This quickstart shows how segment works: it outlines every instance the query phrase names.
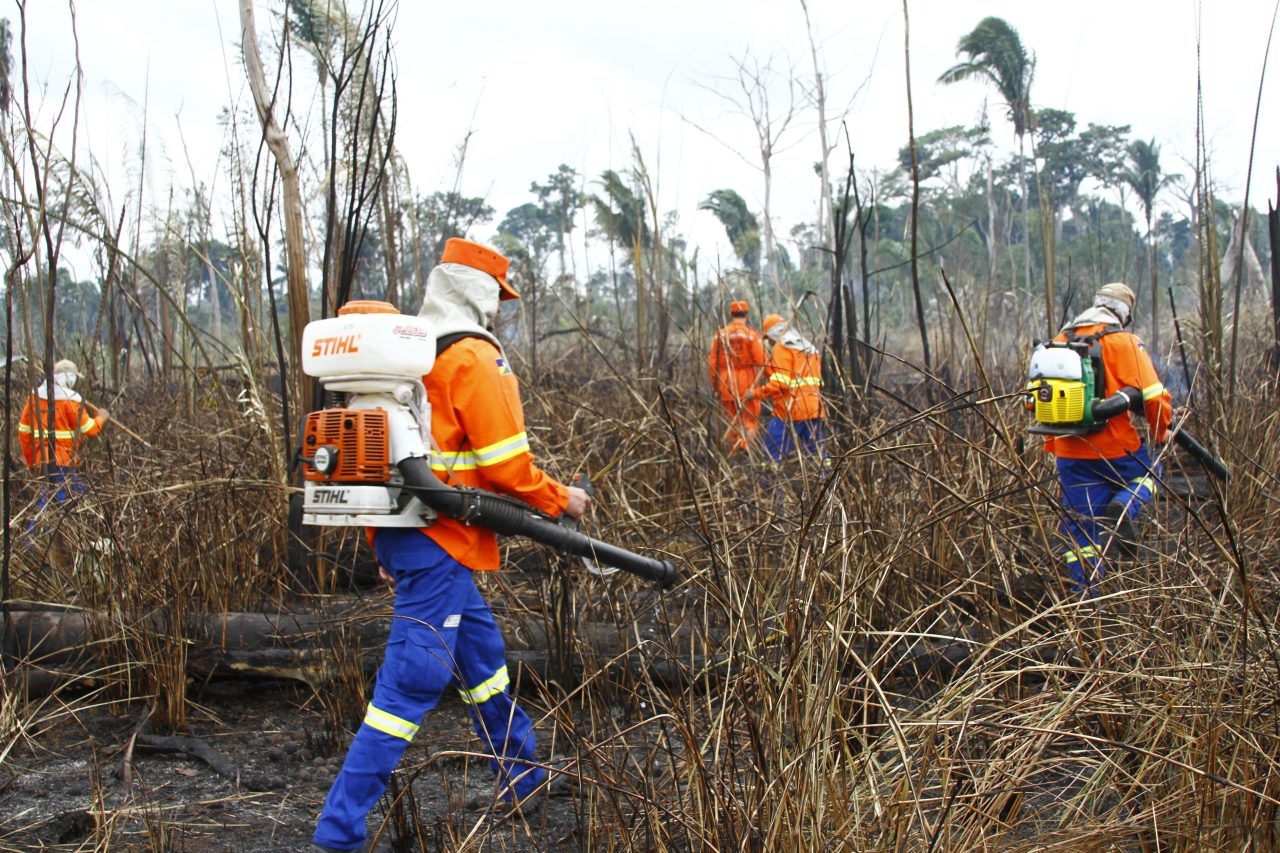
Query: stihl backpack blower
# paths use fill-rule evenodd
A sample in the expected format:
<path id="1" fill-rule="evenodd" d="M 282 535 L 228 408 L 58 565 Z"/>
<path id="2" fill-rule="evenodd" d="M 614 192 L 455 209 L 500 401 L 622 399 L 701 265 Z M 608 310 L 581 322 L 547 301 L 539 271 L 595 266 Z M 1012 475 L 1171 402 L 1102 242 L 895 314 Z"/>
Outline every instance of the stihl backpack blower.
<path id="1" fill-rule="evenodd" d="M 331 526 L 426 527 L 440 514 L 509 535 L 523 536 L 565 552 L 631 572 L 667 588 L 679 578 L 672 561 L 649 558 L 588 537 L 545 516 L 519 500 L 472 488 L 446 486 L 430 469 L 430 407 L 421 378 L 431 371 L 436 355 L 436 335 L 424 319 L 400 314 L 386 302 L 353 301 L 340 308 L 338 316 L 308 323 L 303 332 L 303 371 L 319 381 L 332 405 L 307 415 L 300 453 L 304 475 L 303 524 Z"/>

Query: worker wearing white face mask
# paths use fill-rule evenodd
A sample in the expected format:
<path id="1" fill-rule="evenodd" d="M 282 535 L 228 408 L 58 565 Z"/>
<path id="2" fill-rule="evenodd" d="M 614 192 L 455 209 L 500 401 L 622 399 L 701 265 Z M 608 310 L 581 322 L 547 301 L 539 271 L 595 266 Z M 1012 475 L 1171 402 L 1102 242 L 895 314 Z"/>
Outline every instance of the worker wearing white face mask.
<path id="1" fill-rule="evenodd" d="M 109 418 L 109 413 L 86 402 L 74 389 L 76 380 L 81 377 L 75 362 L 64 359 L 55 363 L 53 369 L 52 404 L 50 400 L 50 386 L 46 381 L 37 385 L 27 399 L 19 420 L 18 431 L 19 442 L 26 464 L 32 468 L 43 467 L 45 475 L 56 489 L 52 497 L 59 502 L 85 490 L 76 473 L 80 450 L 86 438 L 100 434 Z M 54 417 L 50 432 L 50 406 Z"/>

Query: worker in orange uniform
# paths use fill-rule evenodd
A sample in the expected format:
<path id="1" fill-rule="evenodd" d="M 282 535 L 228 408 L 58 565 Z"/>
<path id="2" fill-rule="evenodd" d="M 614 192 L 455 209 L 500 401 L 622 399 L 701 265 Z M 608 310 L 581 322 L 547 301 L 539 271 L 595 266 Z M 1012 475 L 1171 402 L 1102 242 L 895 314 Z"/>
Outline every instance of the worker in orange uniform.
<path id="1" fill-rule="evenodd" d="M 391 773 L 427 713 L 451 685 L 458 690 L 491 761 L 500 798 L 520 810 L 554 790 L 544 768 L 534 763 L 536 742 L 529 717 L 510 696 L 504 641 L 489 608 L 474 584 L 473 573 L 497 570 L 500 561 L 495 533 L 442 515 L 429 528 L 376 528 L 373 537 L 381 572 L 395 587 L 394 620 L 371 702 L 326 801 L 313 837 L 315 848 L 324 851 L 361 849 L 366 839 L 365 817 L 386 788 Z M 581 517 L 590 503 L 586 491 L 559 483 L 534 465 L 517 384 L 501 345 L 491 330 L 501 301 L 519 297 L 506 280 L 509 260 L 483 245 L 456 238 L 447 241 L 439 264 L 430 273 L 420 316 L 428 319 L 437 335 L 437 359 L 424 381 L 431 409 L 432 469 L 443 482 L 455 487 L 475 487 L 511 496 L 550 516 Z"/>
<path id="2" fill-rule="evenodd" d="M 760 334 L 747 323 L 749 304 L 746 300 L 735 300 L 729 304 L 730 322 L 716 332 L 712 340 L 709 355 L 709 371 L 729 424 L 726 436 L 730 453 L 745 450 L 753 444 L 757 433 L 761 407 L 760 401 L 748 393 L 757 382 L 764 368 L 766 359 L 764 347 Z"/>
<path id="3" fill-rule="evenodd" d="M 74 389 L 77 380 L 82 377 L 75 362 L 65 359 L 55 362 L 53 369 L 53 433 L 49 433 L 49 385 L 47 381 L 36 386 L 28 397 L 20 416 L 18 428 L 19 444 L 27 465 L 32 468 L 43 467 L 49 490 L 40 498 L 39 505 L 43 509 L 49 498 L 61 502 L 83 493 L 86 488 L 78 476 L 79 452 L 85 438 L 99 435 L 110 417 L 106 410 L 99 409 L 86 402 Z"/>
<path id="4" fill-rule="evenodd" d="M 1155 495 L 1161 470 L 1127 412 L 1109 419 L 1101 430 L 1087 435 L 1052 436 L 1045 440 L 1045 450 L 1055 456 L 1065 510 L 1061 527 L 1072 546 L 1063 554 L 1075 591 L 1087 595 L 1094 580 L 1100 576 L 1104 534 L 1114 531 L 1127 546 L 1137 538 L 1133 522 Z M 1068 323 L 1054 340 L 1086 341 L 1098 350 L 1105 375 L 1105 397 L 1127 387 L 1138 388 L 1154 444 L 1165 443 L 1172 417 L 1171 396 L 1162 383 L 1140 339 L 1125 329 L 1131 324 L 1135 295 L 1124 283 L 1110 283 L 1099 289 L 1091 307 Z"/>
<path id="5" fill-rule="evenodd" d="M 826 462 L 824 447 L 826 409 L 822 396 L 821 359 L 817 348 L 776 313 L 763 318 L 762 328 L 765 338 L 772 346 L 763 384 L 755 387 L 748 395 L 752 398 L 766 398 L 772 401 L 773 417 L 766 427 L 765 450 L 774 462 L 782 461 L 798 448 L 800 453 L 813 455 Z"/>

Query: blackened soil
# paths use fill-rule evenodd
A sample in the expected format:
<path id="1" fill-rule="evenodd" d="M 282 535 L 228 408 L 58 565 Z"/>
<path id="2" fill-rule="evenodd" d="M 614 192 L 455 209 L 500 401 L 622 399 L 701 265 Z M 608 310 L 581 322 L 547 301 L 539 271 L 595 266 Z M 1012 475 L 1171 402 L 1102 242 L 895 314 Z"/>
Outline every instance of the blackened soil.
<path id="1" fill-rule="evenodd" d="M 223 681 L 192 688 L 186 736 L 202 740 L 235 766 L 236 778 L 223 777 L 202 760 L 181 753 L 155 750 L 136 740 L 126 767 L 129 744 L 141 721 L 117 703 L 71 715 L 52 703 L 23 715 L 43 722 L 40 730 L 29 730 L 0 761 L 0 851 L 63 850 L 150 851 L 305 851 L 324 796 L 341 763 L 348 737 L 326 734 L 324 714 L 310 689 L 290 682 Z M 397 807 L 386 796 L 370 816 L 369 831 L 383 830 L 392 850 L 578 850 L 580 807 L 574 797 L 550 800 L 524 818 L 493 815 L 493 779 L 472 731 L 463 704 L 449 695 L 428 717 L 393 778 L 393 789 L 402 793 Z"/>

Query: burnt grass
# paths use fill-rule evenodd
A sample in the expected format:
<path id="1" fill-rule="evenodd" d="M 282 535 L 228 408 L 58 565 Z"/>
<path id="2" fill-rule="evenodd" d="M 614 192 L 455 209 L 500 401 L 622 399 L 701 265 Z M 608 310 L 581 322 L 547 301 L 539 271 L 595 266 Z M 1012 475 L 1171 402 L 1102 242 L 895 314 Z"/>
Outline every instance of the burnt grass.
<path id="1" fill-rule="evenodd" d="M 293 682 L 223 679 L 192 687 L 187 737 L 203 741 L 234 767 L 237 779 L 221 775 L 203 760 L 182 753 L 129 743 L 141 722 L 137 713 L 86 710 L 20 744 L 0 767 L 0 851 L 94 849 L 109 834 L 112 851 L 309 851 L 314 821 L 345 753 L 346 743 L 332 744 L 310 688 Z M 579 811 L 572 797 L 552 799 L 524 818 L 492 813 L 493 780 L 461 700 L 450 693 L 428 717 L 395 773 L 394 782 L 414 816 L 386 822 L 384 835 L 396 850 L 451 849 L 466 835 L 485 850 L 578 850 Z M 377 831 L 392 810 L 389 794 L 370 815 L 370 832 Z"/>
<path id="2" fill-rule="evenodd" d="M 1274 417 L 1229 445 L 1260 449 L 1226 492 L 1174 453 L 1136 556 L 1111 564 L 1098 601 L 1073 601 L 1060 581 L 1053 469 L 1017 436 L 950 411 L 908 419 L 896 403 L 837 434 L 831 469 L 762 472 L 720 455 L 714 411 L 666 390 L 652 412 L 623 397 L 570 399 L 568 423 L 535 391 L 526 403 L 548 463 L 562 478 L 593 471 L 598 495 L 588 533 L 677 562 L 682 583 L 662 595 L 627 575 L 601 580 L 540 547 L 508 544 L 504 568 L 481 587 L 503 627 L 519 701 L 535 720 L 541 759 L 571 755 L 587 785 L 524 816 L 495 816 L 493 778 L 462 703 L 451 691 L 427 717 L 369 822 L 397 850 L 665 850 L 1276 849 L 1280 791 L 1275 614 L 1280 610 L 1274 482 Z M 269 446 L 246 428 L 221 432 L 192 454 L 166 419 L 145 432 L 160 449 L 99 472 L 93 512 L 78 513 L 50 585 L 22 549 L 14 548 L 13 597 L 105 613 L 94 661 L 105 670 L 94 693 L 83 684 L 27 697 L 8 670 L 0 694 L 0 851 L 306 851 L 316 817 L 363 711 L 371 674 L 363 655 L 382 651 L 353 632 L 310 645 L 303 664 L 333 657 L 331 681 L 191 675 L 187 634 L 146 628 L 157 614 L 176 627 L 201 614 L 283 613 L 314 592 L 327 618 L 351 599 L 385 614 L 391 597 L 382 585 L 301 590 L 285 556 L 286 498 L 272 472 Z"/>

